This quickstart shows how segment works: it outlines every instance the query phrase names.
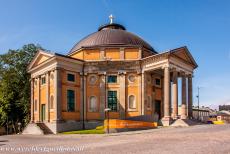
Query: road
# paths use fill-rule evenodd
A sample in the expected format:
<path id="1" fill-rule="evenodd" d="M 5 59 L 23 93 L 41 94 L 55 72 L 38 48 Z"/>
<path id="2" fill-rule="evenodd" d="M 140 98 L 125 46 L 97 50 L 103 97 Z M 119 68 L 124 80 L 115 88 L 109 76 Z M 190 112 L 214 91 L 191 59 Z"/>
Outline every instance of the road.
<path id="1" fill-rule="evenodd" d="M 209 154 L 230 153 L 230 125 L 199 125 L 183 128 L 165 128 L 150 130 L 132 132 L 115 134 L 91 135 L 49 135 L 45 136 L 25 135 L 18 135 L 0 136 L 0 154 L 10 154 L 21 153 L 25 154 L 30 153 L 36 153 L 40 154 L 47 153 L 94 153 L 109 153 L 113 154 L 128 153 L 145 153 L 176 154 L 174 153 L 183 154 L 195 153 L 198 154 L 202 153 Z"/>

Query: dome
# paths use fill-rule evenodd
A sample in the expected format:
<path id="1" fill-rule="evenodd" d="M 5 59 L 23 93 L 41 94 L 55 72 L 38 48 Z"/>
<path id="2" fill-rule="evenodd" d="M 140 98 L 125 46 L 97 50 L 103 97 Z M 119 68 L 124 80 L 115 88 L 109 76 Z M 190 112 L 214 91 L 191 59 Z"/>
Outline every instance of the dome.
<path id="1" fill-rule="evenodd" d="M 141 38 L 134 34 L 126 31 L 125 27 L 119 24 L 114 23 L 110 23 L 99 27 L 97 32 L 91 34 L 87 36 L 74 45 L 74 46 L 69 53 L 70 54 L 77 50 L 78 50 L 85 47 L 94 47 L 105 46 L 103 47 L 112 46 L 121 46 L 138 47 L 142 47 L 153 52 L 153 53 L 157 53 L 148 43 Z"/>

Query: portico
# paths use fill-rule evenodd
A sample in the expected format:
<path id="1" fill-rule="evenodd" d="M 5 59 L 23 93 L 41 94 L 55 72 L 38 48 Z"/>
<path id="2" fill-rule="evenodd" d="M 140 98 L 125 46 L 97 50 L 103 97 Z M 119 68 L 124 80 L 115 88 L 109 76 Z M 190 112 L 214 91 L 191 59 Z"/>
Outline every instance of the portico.
<path id="1" fill-rule="evenodd" d="M 162 85 L 163 91 L 162 97 L 163 103 L 163 115 L 161 121 L 164 126 L 169 126 L 173 120 L 180 118 L 181 119 L 192 119 L 192 106 L 193 102 L 192 83 L 193 71 L 197 66 L 194 60 L 189 53 L 186 47 L 177 49 L 166 52 L 143 59 L 143 70 L 142 68 L 143 80 L 147 74 L 156 71 L 161 72 L 161 76 L 163 77 L 163 87 Z M 181 78 L 181 115 L 178 115 L 178 79 Z M 146 92 L 142 90 L 143 97 L 146 102 Z M 142 84 L 144 90 L 147 81 L 145 79 L 145 83 Z"/>

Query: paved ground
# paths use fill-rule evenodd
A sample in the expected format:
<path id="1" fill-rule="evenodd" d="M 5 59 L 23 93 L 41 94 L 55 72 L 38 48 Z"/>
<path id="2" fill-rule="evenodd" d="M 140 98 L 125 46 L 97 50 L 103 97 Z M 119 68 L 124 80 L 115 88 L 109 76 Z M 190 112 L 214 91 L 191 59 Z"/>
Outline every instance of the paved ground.
<path id="1" fill-rule="evenodd" d="M 184 154 L 193 153 L 203 153 L 207 154 L 218 153 L 230 153 L 230 125 L 200 125 L 184 128 L 166 128 L 133 132 L 119 134 L 103 135 L 59 135 L 37 136 L 22 135 L 0 136 L 0 154 L 11 153 L 37 153 L 41 154 L 46 153 L 111 153 L 117 154 L 124 153 L 164 153 L 162 154 L 171 153 L 173 154 L 178 153 Z M 66 149 L 68 148 L 75 148 L 73 149 Z"/>

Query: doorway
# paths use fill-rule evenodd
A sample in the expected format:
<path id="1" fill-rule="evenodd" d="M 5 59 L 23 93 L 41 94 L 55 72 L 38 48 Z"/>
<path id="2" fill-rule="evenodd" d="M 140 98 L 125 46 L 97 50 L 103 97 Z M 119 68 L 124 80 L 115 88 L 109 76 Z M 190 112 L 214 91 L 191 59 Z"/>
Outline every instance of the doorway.
<path id="1" fill-rule="evenodd" d="M 155 100 L 155 111 L 159 116 L 160 119 L 161 117 L 161 101 L 159 100 Z"/>
<path id="2" fill-rule="evenodd" d="M 42 104 L 41 107 L 41 121 L 44 122 L 45 120 L 45 104 Z"/>

